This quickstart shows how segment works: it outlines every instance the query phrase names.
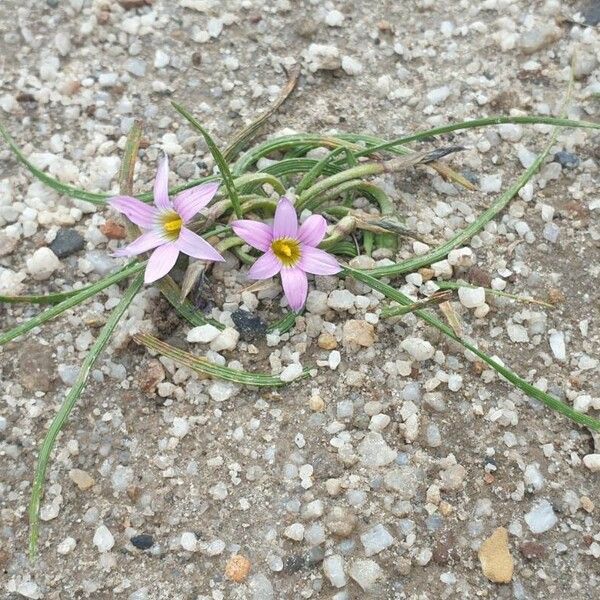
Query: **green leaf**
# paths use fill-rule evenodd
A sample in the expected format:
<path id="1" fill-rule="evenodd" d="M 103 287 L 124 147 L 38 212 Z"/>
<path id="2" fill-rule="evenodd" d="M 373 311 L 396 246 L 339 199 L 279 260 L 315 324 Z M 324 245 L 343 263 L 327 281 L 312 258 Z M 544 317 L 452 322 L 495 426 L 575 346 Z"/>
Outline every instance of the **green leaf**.
<path id="1" fill-rule="evenodd" d="M 4 333 L 0 334 L 0 346 L 26 333 L 61 314 L 65 311 L 77 305 L 94 296 L 104 289 L 144 269 L 145 267 L 145 262 L 133 262 L 124 268 L 87 287 L 27 321 Z"/>
<path id="2" fill-rule="evenodd" d="M 189 112 L 179 104 L 172 102 L 173 107 L 196 129 L 202 134 L 220 171 L 222 177 L 235 213 L 238 219 L 242 219 L 242 214 L 241 207 L 238 195 L 229 166 L 218 148 L 209 134 Z"/>
<path id="3" fill-rule="evenodd" d="M 54 418 L 45 437 L 39 453 L 28 512 L 30 528 L 29 537 L 29 553 L 32 560 L 36 557 L 39 533 L 39 513 L 45 478 L 46 471 L 50 456 L 58 436 L 74 407 L 84 390 L 91 370 L 106 346 L 115 328 L 143 284 L 143 274 L 139 273 L 126 291 L 119 303 L 115 308 L 85 358 L 75 381 Z"/>
<path id="4" fill-rule="evenodd" d="M 194 371 L 239 384 L 262 387 L 279 387 L 287 384 L 278 377 L 266 374 L 235 370 L 230 368 L 221 366 L 170 345 L 148 334 L 136 334 L 133 339 L 138 343 L 145 346 L 149 349 L 170 358 L 178 364 L 189 368 Z M 309 377 L 309 368 L 304 368 L 302 378 Z"/>
<path id="5" fill-rule="evenodd" d="M 503 365 L 492 358 L 469 342 L 457 336 L 450 327 L 425 310 L 415 310 L 414 314 L 474 354 L 500 374 L 512 384 L 529 396 L 540 401 L 553 410 L 567 417 L 573 421 L 596 431 L 600 431 L 600 421 L 576 411 L 565 403 L 534 386 Z M 414 303 L 411 299 L 394 288 L 380 281 L 366 272 L 346 267 L 344 273 L 368 285 L 373 289 L 382 293 L 388 298 L 402 305 L 409 306 Z"/>

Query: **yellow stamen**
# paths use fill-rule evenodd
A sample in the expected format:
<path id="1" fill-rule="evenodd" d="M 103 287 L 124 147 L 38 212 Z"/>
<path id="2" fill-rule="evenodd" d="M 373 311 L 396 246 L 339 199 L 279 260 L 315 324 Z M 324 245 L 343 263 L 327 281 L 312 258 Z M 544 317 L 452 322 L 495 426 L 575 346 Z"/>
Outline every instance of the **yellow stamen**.
<path id="1" fill-rule="evenodd" d="M 165 214 L 161 216 L 162 225 L 164 232 L 169 239 L 173 240 L 177 239 L 181 230 L 183 223 L 182 219 L 178 213 L 172 211 Z"/>
<path id="2" fill-rule="evenodd" d="M 272 242 L 271 248 L 276 257 L 281 261 L 284 266 L 289 267 L 295 266 L 300 259 L 301 255 L 300 245 L 297 240 L 289 238 L 280 238 Z"/>

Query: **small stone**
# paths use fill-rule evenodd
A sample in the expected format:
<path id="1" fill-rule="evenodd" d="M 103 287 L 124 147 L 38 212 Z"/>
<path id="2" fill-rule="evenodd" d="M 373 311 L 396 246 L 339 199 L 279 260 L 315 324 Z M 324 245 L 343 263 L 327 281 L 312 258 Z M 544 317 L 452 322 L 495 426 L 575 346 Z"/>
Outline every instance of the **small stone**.
<path id="1" fill-rule="evenodd" d="M 183 549 L 189 552 L 196 552 L 198 543 L 196 535 L 192 532 L 184 532 L 181 536 L 180 543 Z"/>
<path id="2" fill-rule="evenodd" d="M 380 523 L 361 535 L 360 538 L 365 550 L 365 553 L 367 557 L 377 554 L 394 544 L 395 540 L 385 527 Z"/>
<path id="3" fill-rule="evenodd" d="M 34 279 L 40 281 L 48 279 L 54 272 L 61 267 L 60 261 L 51 249 L 46 247 L 43 247 L 36 250 L 30 258 L 26 262 L 28 272 L 29 272 Z"/>
<path id="4" fill-rule="evenodd" d="M 282 381 L 287 382 L 291 382 L 301 377 L 303 373 L 303 369 L 301 364 L 297 363 L 293 363 L 286 366 L 280 374 L 279 377 Z"/>
<path id="5" fill-rule="evenodd" d="M 529 341 L 529 336 L 526 328 L 519 324 L 514 323 L 509 321 L 506 326 L 507 332 L 509 337 L 513 342 L 518 343 L 524 343 Z"/>
<path id="6" fill-rule="evenodd" d="M 564 168 L 574 169 L 578 167 L 580 163 L 580 159 L 575 155 L 566 151 L 562 150 L 554 154 L 553 160 L 558 163 Z"/>
<path id="7" fill-rule="evenodd" d="M 450 88 L 447 86 L 443 86 L 434 89 L 427 93 L 426 99 L 430 104 L 437 105 L 441 104 L 449 97 L 450 93 Z"/>
<path id="8" fill-rule="evenodd" d="M 549 341 L 550 347 L 555 358 L 561 361 L 566 361 L 566 349 L 564 333 L 561 331 L 551 331 L 549 337 Z"/>
<path id="9" fill-rule="evenodd" d="M 365 321 L 352 319 L 345 322 L 343 328 L 343 340 L 344 344 L 366 347 L 371 347 L 375 341 L 375 330 L 373 326 Z"/>
<path id="10" fill-rule="evenodd" d="M 494 175 L 486 175 L 481 177 L 480 186 L 481 191 L 485 193 L 496 193 L 500 191 L 502 186 L 502 174 L 496 174 Z"/>
<path id="11" fill-rule="evenodd" d="M 93 539 L 93 544 L 97 547 L 98 551 L 102 553 L 110 551 L 114 545 L 115 541 L 113 535 L 106 526 L 103 524 L 96 529 Z"/>
<path id="12" fill-rule="evenodd" d="M 160 49 L 156 49 L 155 54 L 154 63 L 154 67 L 158 69 L 162 69 L 168 65 L 170 61 L 169 55 Z"/>
<path id="13" fill-rule="evenodd" d="M 121 240 L 126 238 L 126 230 L 124 226 L 109 218 L 105 223 L 100 226 L 100 230 L 108 239 L 112 239 Z"/>
<path id="14" fill-rule="evenodd" d="M 222 331 L 219 334 L 211 343 L 210 349 L 216 352 L 228 350 L 233 350 L 236 348 L 239 338 L 239 332 L 231 327 L 227 327 Z"/>
<path id="15" fill-rule="evenodd" d="M 191 343 L 210 343 L 216 339 L 220 335 L 221 331 L 216 327 L 210 324 L 205 324 L 193 328 L 189 331 L 186 337 L 187 341 Z"/>
<path id="16" fill-rule="evenodd" d="M 355 560 L 352 564 L 349 570 L 350 577 L 366 592 L 375 592 L 377 588 L 377 585 L 383 577 L 383 572 L 379 565 L 375 561 L 367 559 L 362 560 Z"/>
<path id="17" fill-rule="evenodd" d="M 204 554 L 208 556 L 217 556 L 221 554 L 225 549 L 226 545 L 224 541 L 219 539 L 217 539 L 210 542 L 202 549 Z"/>
<path id="18" fill-rule="evenodd" d="M 249 587 L 252 593 L 252 597 L 251 600 L 275 600 L 275 595 L 272 584 L 264 574 L 258 573 L 249 580 Z"/>
<path id="19" fill-rule="evenodd" d="M 363 69 L 363 65 L 359 61 L 352 57 L 348 56 L 343 56 L 341 64 L 342 68 L 346 74 L 353 76 L 362 73 Z"/>
<path id="20" fill-rule="evenodd" d="M 520 38 L 520 47 L 525 54 L 532 54 L 544 48 L 560 37 L 560 31 L 554 24 L 538 22 L 534 25 L 532 29 L 523 33 Z"/>
<path id="21" fill-rule="evenodd" d="M 520 544 L 519 549 L 520 553 L 528 560 L 541 559 L 545 557 L 546 553 L 546 549 L 542 544 L 535 542 L 527 541 Z"/>
<path id="22" fill-rule="evenodd" d="M 476 308 L 485 304 L 485 290 L 481 287 L 474 288 L 460 287 L 458 290 L 458 296 L 461 304 L 467 308 Z"/>
<path id="23" fill-rule="evenodd" d="M 339 68 L 341 64 L 338 48 L 332 45 L 318 44 L 312 43 L 309 47 L 305 54 L 308 65 L 308 69 L 312 72 L 316 72 L 318 70 L 335 70 Z"/>
<path id="24" fill-rule="evenodd" d="M 231 317 L 242 338 L 246 341 L 251 341 L 265 334 L 267 330 L 267 325 L 258 315 L 254 315 L 246 310 L 238 309 L 232 313 Z"/>
<path id="25" fill-rule="evenodd" d="M 360 443 L 357 448 L 362 464 L 369 467 L 380 467 L 389 464 L 395 460 L 397 452 L 390 447 L 379 432 L 369 432 Z"/>
<path id="26" fill-rule="evenodd" d="M 333 586 L 337 588 L 344 587 L 347 583 L 347 577 L 344 568 L 344 560 L 342 556 L 338 554 L 333 554 L 324 558 L 323 569 L 325 575 Z"/>
<path id="27" fill-rule="evenodd" d="M 64 228 L 60 228 L 57 233 L 56 236 L 49 246 L 50 250 L 59 258 L 64 258 L 77 252 L 84 248 L 85 242 L 81 234 L 74 229 Z"/>
<path id="28" fill-rule="evenodd" d="M 583 457 L 583 463 L 591 472 L 595 473 L 600 472 L 600 452 L 595 454 L 588 454 Z"/>
<path id="29" fill-rule="evenodd" d="M 225 576 L 235 582 L 240 583 L 246 580 L 251 569 L 251 563 L 244 555 L 233 555 L 228 561 L 225 568 Z"/>
<path id="30" fill-rule="evenodd" d="M 495 583 L 509 583 L 512 579 L 514 567 L 513 560 L 508 545 L 508 531 L 503 527 L 499 527 L 494 531 L 492 535 L 483 542 L 479 550 L 478 555 L 481 565 L 483 573 L 489 580 Z"/>
<path id="31" fill-rule="evenodd" d="M 462 465 L 456 464 L 458 465 L 451 465 L 440 473 L 441 489 L 445 491 L 456 491 L 461 489 L 466 474 L 466 470 Z"/>
<path id="32" fill-rule="evenodd" d="M 401 348 L 417 361 L 423 361 L 431 359 L 434 356 L 435 350 L 429 342 L 420 338 L 409 337 L 404 339 L 400 344 Z"/>
<path id="33" fill-rule="evenodd" d="M 150 548 L 154 545 L 154 540 L 152 535 L 146 534 L 140 534 L 131 537 L 130 541 L 133 546 L 141 550 L 146 550 Z"/>
<path id="34" fill-rule="evenodd" d="M 351 310 L 354 306 L 355 296 L 349 290 L 333 290 L 329 295 L 327 302 L 327 305 L 334 310 L 339 312 Z"/>
<path id="35" fill-rule="evenodd" d="M 285 528 L 283 532 L 284 536 L 295 541 L 302 541 L 304 534 L 304 525 L 300 523 L 295 523 Z"/>
<path id="36" fill-rule="evenodd" d="M 398 497 L 404 500 L 408 500 L 412 498 L 416 495 L 419 481 L 416 470 L 411 466 L 407 465 L 403 465 L 385 472 L 384 479 L 384 484 L 386 488 L 397 493 Z"/>
<path id="37" fill-rule="evenodd" d="M 75 548 L 77 543 L 75 539 L 71 537 L 66 537 L 57 547 L 57 552 L 62 555 L 65 555 L 71 552 Z"/>
<path id="38" fill-rule="evenodd" d="M 336 506 L 326 515 L 325 524 L 328 530 L 334 535 L 345 538 L 350 536 L 356 527 L 357 519 L 354 513 L 342 506 Z"/>
<path id="39" fill-rule="evenodd" d="M 544 499 L 533 506 L 533 507 L 524 517 L 527 524 L 531 532 L 535 534 L 543 533 L 554 527 L 558 521 L 551 504 L 545 499 Z"/>
<path id="40" fill-rule="evenodd" d="M 337 342 L 336 338 L 331 334 L 326 332 L 319 335 L 318 342 L 317 342 L 319 347 L 326 350 L 334 350 L 337 346 Z"/>
<path id="41" fill-rule="evenodd" d="M 165 379 L 165 371 L 161 362 L 156 359 L 152 359 L 145 364 L 138 372 L 136 378 L 140 390 L 148 394 L 156 392 L 157 385 Z"/>
<path id="42" fill-rule="evenodd" d="M 84 491 L 90 488 L 94 485 L 95 481 L 86 471 L 78 469 L 72 469 L 69 473 L 70 478 L 77 486 L 80 490 Z"/>
<path id="43" fill-rule="evenodd" d="M 306 311 L 313 314 L 322 315 L 327 311 L 328 307 L 328 297 L 327 293 L 319 290 L 311 290 L 308 295 L 306 303 Z"/>
<path id="44" fill-rule="evenodd" d="M 233 396 L 237 392 L 237 387 L 232 382 L 224 381 L 214 381 L 208 389 L 209 396 L 216 402 L 223 402 L 227 400 Z"/>
<path id="45" fill-rule="evenodd" d="M 333 27 L 341 27 L 343 23 L 344 19 L 344 15 L 340 11 L 336 10 L 329 10 L 325 16 L 325 22 L 328 26 Z"/>

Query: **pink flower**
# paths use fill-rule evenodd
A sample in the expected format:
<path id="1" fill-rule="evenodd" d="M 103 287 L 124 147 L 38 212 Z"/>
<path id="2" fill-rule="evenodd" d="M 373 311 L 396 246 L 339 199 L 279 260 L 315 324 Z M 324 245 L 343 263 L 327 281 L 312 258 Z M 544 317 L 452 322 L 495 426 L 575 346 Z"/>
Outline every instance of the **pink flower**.
<path id="1" fill-rule="evenodd" d="M 134 256 L 155 249 L 148 261 L 145 273 L 145 283 L 151 283 L 167 275 L 174 265 L 180 251 L 192 257 L 208 261 L 224 261 L 223 257 L 206 241 L 185 226 L 197 213 L 211 201 L 220 185 L 216 182 L 199 185 L 181 192 L 171 201 L 168 194 L 168 160 L 166 155 L 159 165 L 154 185 L 154 207 L 129 196 L 119 196 L 108 199 L 109 205 L 126 216 L 143 231 L 142 235 L 128 245 L 115 251 L 115 256 Z"/>
<path id="2" fill-rule="evenodd" d="M 323 217 L 315 214 L 308 217 L 299 228 L 297 216 L 293 203 L 283 196 L 277 205 L 273 225 L 251 220 L 236 220 L 231 225 L 234 232 L 248 244 L 265 253 L 252 265 L 247 276 L 252 279 L 269 279 L 280 272 L 284 292 L 290 306 L 295 311 L 300 310 L 305 303 L 308 291 L 307 273 L 322 275 L 331 275 L 341 271 L 341 267 L 333 256 L 316 247 L 323 239 L 326 233 L 327 223 Z"/>

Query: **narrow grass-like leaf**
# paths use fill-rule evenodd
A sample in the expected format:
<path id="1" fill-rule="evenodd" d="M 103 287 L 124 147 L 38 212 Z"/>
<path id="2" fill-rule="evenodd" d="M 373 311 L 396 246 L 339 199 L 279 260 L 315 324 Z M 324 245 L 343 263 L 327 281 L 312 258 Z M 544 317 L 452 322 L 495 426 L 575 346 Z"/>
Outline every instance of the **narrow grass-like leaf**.
<path id="1" fill-rule="evenodd" d="M 413 271 L 441 260 L 453 249 L 468 241 L 474 235 L 483 229 L 487 223 L 503 210 L 519 191 L 535 174 L 546 157 L 555 141 L 558 129 L 556 130 L 550 141 L 528 169 L 506 190 L 492 203 L 490 207 L 479 216 L 476 220 L 454 236 L 433 250 L 421 256 L 416 257 L 391 265 L 369 270 L 369 274 L 377 277 L 394 276 Z"/>
<path id="2" fill-rule="evenodd" d="M 4 333 L 0 334 L 0 346 L 26 333 L 61 314 L 65 311 L 79 304 L 92 297 L 104 289 L 142 270 L 145 266 L 145 262 L 135 262 L 122 269 L 87 287 L 34 317 L 12 329 Z"/>
<path id="3" fill-rule="evenodd" d="M 448 292 L 439 292 L 434 294 L 427 299 L 411 303 L 412 304 L 398 306 L 394 306 L 383 309 L 380 314 L 380 317 L 384 318 L 388 318 L 402 316 L 416 311 L 421 309 L 446 302 L 451 298 L 452 292 L 446 291 Z"/>
<path id="4" fill-rule="evenodd" d="M 266 374 L 235 370 L 227 367 L 220 366 L 202 357 L 196 356 L 166 343 L 149 334 L 136 334 L 133 340 L 153 351 L 172 359 L 176 363 L 197 372 L 209 375 L 212 377 L 229 381 L 240 384 L 261 387 L 279 387 L 287 384 L 278 377 Z M 302 377 L 309 377 L 309 369 L 305 367 Z"/>
<path id="5" fill-rule="evenodd" d="M 271 106 L 248 126 L 238 133 L 223 152 L 224 159 L 229 162 L 235 159 L 239 154 L 251 141 L 268 120 L 279 108 L 284 103 L 296 86 L 300 73 L 300 65 L 293 65 L 288 72 L 288 79 L 279 96 Z"/>
<path id="6" fill-rule="evenodd" d="M 374 152 L 378 152 L 391 149 L 411 142 L 425 139 L 459 130 L 504 124 L 546 124 L 560 127 L 583 128 L 600 129 L 600 124 L 586 121 L 581 121 L 562 118 L 541 116 L 497 116 L 459 122 L 422 131 L 363 149 L 355 153 L 355 156 L 367 156 Z"/>
<path id="7" fill-rule="evenodd" d="M 474 354 L 500 374 L 512 384 L 529 396 L 538 400 L 553 410 L 567 417 L 573 421 L 596 431 L 600 431 L 600 421 L 576 411 L 570 406 L 531 384 L 492 358 L 469 342 L 456 335 L 450 327 L 425 310 L 415 310 L 414 314 Z M 383 293 L 387 298 L 403 305 L 409 305 L 414 302 L 398 290 L 380 281 L 366 272 L 346 267 L 344 273 L 368 285 L 373 289 Z"/>
<path id="8" fill-rule="evenodd" d="M 315 182 L 323 173 L 327 166 L 331 161 L 342 153 L 349 153 L 348 149 L 344 147 L 339 147 L 334 149 L 319 161 L 305 174 L 296 187 L 296 194 L 300 194 L 305 190 L 311 187 Z"/>
<path id="9" fill-rule="evenodd" d="M 71 412 L 85 388 L 89 374 L 96 361 L 106 346 L 115 328 L 143 284 L 143 274 L 139 273 L 130 285 L 120 301 L 111 314 L 85 358 L 74 383 L 53 420 L 42 444 L 38 458 L 28 512 L 30 529 L 29 536 L 29 549 L 30 559 L 34 559 L 36 555 L 39 532 L 39 513 L 45 478 L 46 471 L 50 456 L 58 435 L 63 427 Z"/>
<path id="10" fill-rule="evenodd" d="M 242 213 L 239 198 L 229 166 L 212 138 L 208 133 L 193 116 L 182 106 L 172 101 L 173 107 L 203 136 L 212 155 L 218 167 L 222 177 L 235 213 L 238 219 L 242 219 Z"/>
<path id="11" fill-rule="evenodd" d="M 43 305 L 50 305 L 57 304 L 64 300 L 77 294 L 89 288 L 89 285 L 78 289 L 39 295 L 31 295 L 9 296 L 0 295 L 0 303 L 16 304 L 25 303 Z"/>
<path id="12" fill-rule="evenodd" d="M 539 300 L 509 293 L 503 291 L 490 288 L 483 288 L 487 294 L 503 297 L 520 302 L 534 304 L 542 306 L 546 308 L 553 309 L 556 307 L 549 303 Z M 456 290 L 463 288 L 475 289 L 479 286 L 456 282 L 446 281 L 435 281 L 436 286 L 443 290 Z"/>
<path id="13" fill-rule="evenodd" d="M 181 291 L 179 287 L 170 276 L 164 276 L 160 282 L 159 287 L 160 291 L 170 304 L 175 308 L 176 312 L 194 326 L 199 326 L 207 324 L 211 324 L 219 329 L 223 330 L 225 325 L 211 318 L 204 315 L 187 299 L 181 299 Z"/>
<path id="14" fill-rule="evenodd" d="M 291 311 L 279 320 L 268 327 L 267 330 L 268 333 L 272 333 L 276 331 L 280 334 L 285 333 L 291 329 L 295 324 L 298 314 Z"/>
<path id="15" fill-rule="evenodd" d="M 25 156 L 0 122 L 0 134 L 4 139 L 14 154 L 18 161 L 22 163 L 36 178 L 58 193 L 89 202 L 95 204 L 105 204 L 106 194 L 88 192 L 67 184 L 61 182 L 39 169 Z"/>

